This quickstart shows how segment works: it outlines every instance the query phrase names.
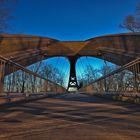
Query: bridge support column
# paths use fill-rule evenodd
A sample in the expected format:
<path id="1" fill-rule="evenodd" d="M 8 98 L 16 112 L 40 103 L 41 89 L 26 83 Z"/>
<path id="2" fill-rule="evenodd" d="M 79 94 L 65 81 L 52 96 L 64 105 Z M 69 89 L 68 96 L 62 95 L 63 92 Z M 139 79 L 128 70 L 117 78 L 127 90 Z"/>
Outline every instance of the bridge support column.
<path id="1" fill-rule="evenodd" d="M 4 77 L 5 63 L 1 61 L 0 62 L 0 93 L 3 93 L 4 91 Z"/>
<path id="2" fill-rule="evenodd" d="M 70 62 L 70 74 L 68 86 L 67 91 L 76 91 L 78 88 L 78 86 L 76 74 L 76 70 L 75 66 L 76 66 L 77 57 L 70 56 L 69 58 L 68 56 L 68 58 Z"/>

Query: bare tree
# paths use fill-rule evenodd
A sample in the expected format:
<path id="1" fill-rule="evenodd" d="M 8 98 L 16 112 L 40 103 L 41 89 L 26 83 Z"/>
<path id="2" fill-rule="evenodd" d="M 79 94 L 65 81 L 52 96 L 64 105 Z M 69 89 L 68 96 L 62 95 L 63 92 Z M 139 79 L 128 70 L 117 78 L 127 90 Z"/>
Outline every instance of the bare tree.
<path id="1" fill-rule="evenodd" d="M 136 13 L 135 11 L 134 15 L 130 15 L 126 16 L 122 24 L 119 25 L 120 27 L 128 30 L 132 32 L 140 32 L 140 3 L 139 3 L 136 8 Z"/>
<path id="2" fill-rule="evenodd" d="M 94 69 L 94 68 L 88 65 L 85 71 L 84 72 L 84 77 L 87 82 L 87 84 L 91 83 L 100 77 L 99 74 L 99 70 L 98 69 Z"/>
<path id="3" fill-rule="evenodd" d="M 127 16 L 126 16 L 124 21 L 123 24 L 120 25 L 121 28 L 124 28 L 130 30 L 128 31 L 136 32 L 137 30 L 136 24 L 136 20 L 134 16 L 133 15 L 129 15 Z"/>
<path id="4" fill-rule="evenodd" d="M 11 15 L 13 7 L 13 6 L 17 0 L 0 0 L 0 33 L 1 33 L 5 32 L 8 28 L 9 24 L 9 20 L 12 19 L 12 15 Z"/>
<path id="5" fill-rule="evenodd" d="M 47 79 L 53 82 L 63 86 L 64 84 L 64 80 L 65 76 L 64 78 L 64 73 L 57 68 L 50 64 L 46 64 L 43 62 L 39 65 L 38 63 L 38 66 L 34 65 L 35 69 L 36 68 L 39 66 L 38 70 L 36 71 L 32 70 L 35 72 L 41 75 Z"/>

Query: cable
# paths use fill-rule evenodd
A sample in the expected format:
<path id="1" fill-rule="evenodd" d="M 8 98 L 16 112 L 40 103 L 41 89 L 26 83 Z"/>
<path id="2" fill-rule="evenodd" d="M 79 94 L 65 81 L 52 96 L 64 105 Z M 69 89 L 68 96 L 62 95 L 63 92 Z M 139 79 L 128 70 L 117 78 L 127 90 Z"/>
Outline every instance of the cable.
<path id="1" fill-rule="evenodd" d="M 81 76 L 84 82 L 84 80 L 83 73 L 81 71 L 80 66 L 79 69 L 79 70 L 81 74 Z M 78 64 L 80 65 L 81 62 L 81 66 L 82 68 L 83 64 L 81 61 L 81 57 L 79 60 L 80 63 Z"/>
<path id="2" fill-rule="evenodd" d="M 94 73 L 94 72 L 91 65 L 90 64 L 90 63 L 87 56 L 86 55 L 87 63 L 88 64 L 90 69 L 92 73 L 93 75 Z"/>

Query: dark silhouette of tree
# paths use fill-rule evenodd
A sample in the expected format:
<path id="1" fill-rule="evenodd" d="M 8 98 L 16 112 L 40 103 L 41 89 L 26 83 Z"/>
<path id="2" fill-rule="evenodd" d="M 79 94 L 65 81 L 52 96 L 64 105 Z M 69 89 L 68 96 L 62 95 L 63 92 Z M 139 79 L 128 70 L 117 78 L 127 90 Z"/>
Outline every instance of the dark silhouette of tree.
<path id="1" fill-rule="evenodd" d="M 132 15 L 130 15 L 126 16 L 122 24 L 120 24 L 120 27 L 128 30 L 132 32 L 140 32 L 140 3 L 139 3 L 136 8 L 136 12 Z"/>
<path id="2" fill-rule="evenodd" d="M 0 33 L 1 33 L 5 32 L 8 28 L 9 26 L 9 22 L 13 17 L 12 18 L 12 13 L 13 7 L 17 1 L 18 0 L 0 0 Z"/>

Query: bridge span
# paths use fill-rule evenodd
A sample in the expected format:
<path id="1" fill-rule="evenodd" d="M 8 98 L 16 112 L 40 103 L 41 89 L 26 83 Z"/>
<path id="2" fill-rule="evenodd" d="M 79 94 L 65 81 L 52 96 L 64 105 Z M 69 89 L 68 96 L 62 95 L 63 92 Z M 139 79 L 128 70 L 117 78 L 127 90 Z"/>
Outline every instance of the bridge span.
<path id="1" fill-rule="evenodd" d="M 0 139 L 3 140 L 64 140 L 72 140 L 70 139 L 77 140 L 140 140 L 140 109 L 139 105 L 130 104 L 128 103 L 116 102 L 109 100 L 92 96 L 76 93 L 70 93 L 68 94 L 64 94 L 46 98 L 22 103 L 18 102 L 19 103 L 7 106 L 1 106 L 0 119 Z"/>

